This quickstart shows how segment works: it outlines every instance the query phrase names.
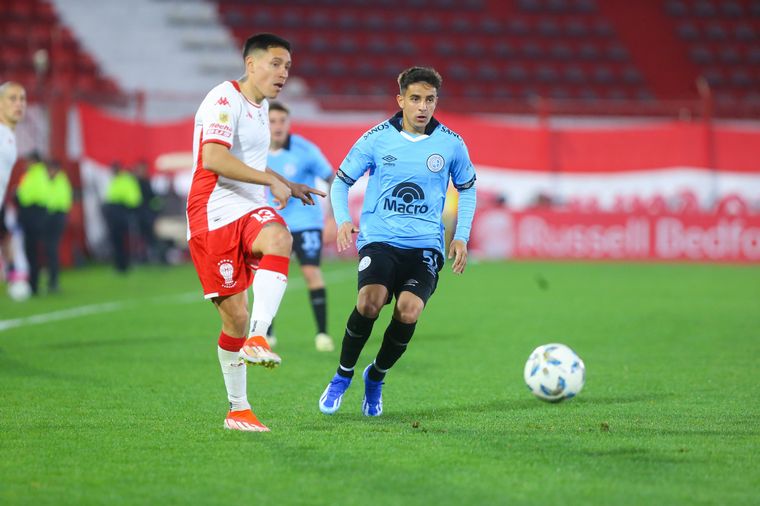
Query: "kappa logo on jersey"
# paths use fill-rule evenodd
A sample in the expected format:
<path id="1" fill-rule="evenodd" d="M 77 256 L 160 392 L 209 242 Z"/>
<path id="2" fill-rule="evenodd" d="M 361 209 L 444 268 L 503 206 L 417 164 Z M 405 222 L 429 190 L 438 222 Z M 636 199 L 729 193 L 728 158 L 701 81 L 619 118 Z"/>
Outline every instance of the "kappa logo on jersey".
<path id="1" fill-rule="evenodd" d="M 234 273 L 234 267 L 232 261 L 228 259 L 224 259 L 218 262 L 219 270 L 220 275 L 223 277 L 223 288 L 231 288 L 235 286 L 237 282 L 233 279 Z"/>
<path id="2" fill-rule="evenodd" d="M 227 98 L 225 97 L 220 97 L 216 103 L 215 105 L 228 106 L 229 106 L 229 102 Z"/>
<path id="3" fill-rule="evenodd" d="M 425 197 L 424 192 L 420 186 L 414 183 L 408 182 L 404 182 L 395 186 L 392 193 L 392 198 L 387 198 L 384 200 L 383 209 L 396 212 L 403 214 L 425 214 L 428 210 L 428 206 L 423 202 L 418 205 L 418 201 L 424 201 Z"/>

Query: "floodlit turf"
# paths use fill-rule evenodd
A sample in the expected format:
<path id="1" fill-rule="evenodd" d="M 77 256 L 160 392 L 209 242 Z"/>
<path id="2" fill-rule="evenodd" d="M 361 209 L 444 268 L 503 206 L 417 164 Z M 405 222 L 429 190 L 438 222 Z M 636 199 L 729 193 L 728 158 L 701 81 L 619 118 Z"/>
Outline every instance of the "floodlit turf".
<path id="1" fill-rule="evenodd" d="M 61 294 L 17 304 L 0 297 L 0 385 L 0 504 L 457 504 L 669 504 L 758 504 L 760 407 L 757 394 L 760 347 L 760 270 L 758 266 L 537 263 L 480 263 L 458 278 L 446 269 L 405 356 L 386 379 L 383 416 L 372 420 L 361 415 L 362 382 L 358 375 L 336 416 L 321 415 L 316 403 L 337 364 L 338 353 L 320 354 L 313 349 L 313 322 L 300 274 L 294 274 L 276 325 L 283 365 L 277 370 L 249 369 L 249 396 L 260 419 L 273 429 L 267 434 L 235 433 L 221 429 L 227 403 L 215 350 L 219 327 L 212 304 L 202 301 L 193 268 L 141 268 L 124 278 L 103 267 L 63 273 Z M 572 346 L 587 363 L 587 384 L 578 398 L 555 406 L 533 399 L 521 380 L 524 361 L 535 346 L 555 340 Z M 326 264 L 331 331 L 338 339 L 355 299 L 355 263 Z M 358 365 L 362 369 L 375 354 L 390 313 L 386 308 Z M 44 313 L 47 323 L 27 318 Z"/>

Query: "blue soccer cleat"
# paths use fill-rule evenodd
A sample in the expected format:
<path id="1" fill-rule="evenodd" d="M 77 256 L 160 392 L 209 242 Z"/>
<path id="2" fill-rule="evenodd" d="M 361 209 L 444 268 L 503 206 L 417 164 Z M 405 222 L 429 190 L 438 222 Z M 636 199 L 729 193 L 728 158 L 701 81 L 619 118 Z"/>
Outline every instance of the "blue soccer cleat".
<path id="1" fill-rule="evenodd" d="M 319 400 L 319 408 L 322 413 L 327 414 L 334 414 L 340 407 L 344 393 L 347 390 L 351 383 L 351 378 L 344 377 L 336 373 L 335 375 L 326 388 Z"/>
<path id="2" fill-rule="evenodd" d="M 374 365 L 370 364 L 363 372 L 363 377 L 365 384 L 365 394 L 362 403 L 362 411 L 365 416 L 381 416 L 383 408 L 382 399 L 382 389 L 383 381 L 373 381 L 368 378 L 368 370 Z"/>

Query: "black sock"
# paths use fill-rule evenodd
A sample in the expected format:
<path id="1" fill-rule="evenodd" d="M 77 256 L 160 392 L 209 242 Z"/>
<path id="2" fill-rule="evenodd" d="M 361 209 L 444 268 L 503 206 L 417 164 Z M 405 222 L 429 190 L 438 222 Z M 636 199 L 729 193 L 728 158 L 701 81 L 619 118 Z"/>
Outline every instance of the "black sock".
<path id="1" fill-rule="evenodd" d="M 382 381 L 387 371 L 392 367 L 405 351 L 415 331 L 416 323 L 406 324 L 392 318 L 385 332 L 383 341 L 380 349 L 374 362 L 374 367 L 369 368 L 368 375 L 369 379 L 373 381 Z"/>
<path id="2" fill-rule="evenodd" d="M 325 287 L 321 288 L 315 289 L 309 291 L 309 294 L 312 307 L 317 324 L 318 333 L 326 333 L 326 306 L 327 304 Z"/>
<path id="3" fill-rule="evenodd" d="M 358 360 L 360 354 L 363 348 L 370 336 L 376 318 L 372 319 L 362 316 L 355 307 L 348 320 L 342 344 L 340 360 L 340 365 L 337 371 L 339 375 L 346 377 L 352 377 L 354 372 L 353 370 Z"/>

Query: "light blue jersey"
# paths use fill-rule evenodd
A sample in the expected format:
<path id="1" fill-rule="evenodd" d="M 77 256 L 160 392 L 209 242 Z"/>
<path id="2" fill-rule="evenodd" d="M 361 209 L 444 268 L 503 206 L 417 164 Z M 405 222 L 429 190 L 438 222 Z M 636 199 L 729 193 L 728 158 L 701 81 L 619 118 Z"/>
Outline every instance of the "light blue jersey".
<path id="1" fill-rule="evenodd" d="M 369 177 L 362 210 L 357 241 L 357 250 L 372 242 L 382 242 L 400 248 L 431 248 L 444 252 L 442 215 L 449 179 L 461 193 L 466 190 L 471 197 L 471 208 L 474 213 L 474 186 L 476 175 L 465 144 L 460 136 L 432 118 L 423 135 L 415 137 L 401 129 L 402 113 L 398 112 L 395 116 L 367 131 L 354 145 L 340 167 L 337 176 L 344 185 L 336 180 L 331 195 L 338 225 L 347 220 L 347 188 L 368 171 Z M 470 212 L 461 225 L 466 232 L 462 239 L 467 240 L 472 217 Z M 342 192 L 338 185 L 346 189 L 345 203 Z"/>
<path id="2" fill-rule="evenodd" d="M 317 178 L 327 181 L 333 176 L 333 168 L 316 145 L 297 134 L 290 134 L 283 148 L 274 152 L 270 151 L 268 157 L 268 167 L 292 182 L 305 184 L 314 189 Z M 304 205 L 295 198 L 291 198 L 286 207 L 278 212 L 283 218 L 292 232 L 323 228 L 323 217 L 321 205 Z M 274 201 L 271 194 L 267 189 L 267 195 L 270 202 L 274 207 Z"/>

